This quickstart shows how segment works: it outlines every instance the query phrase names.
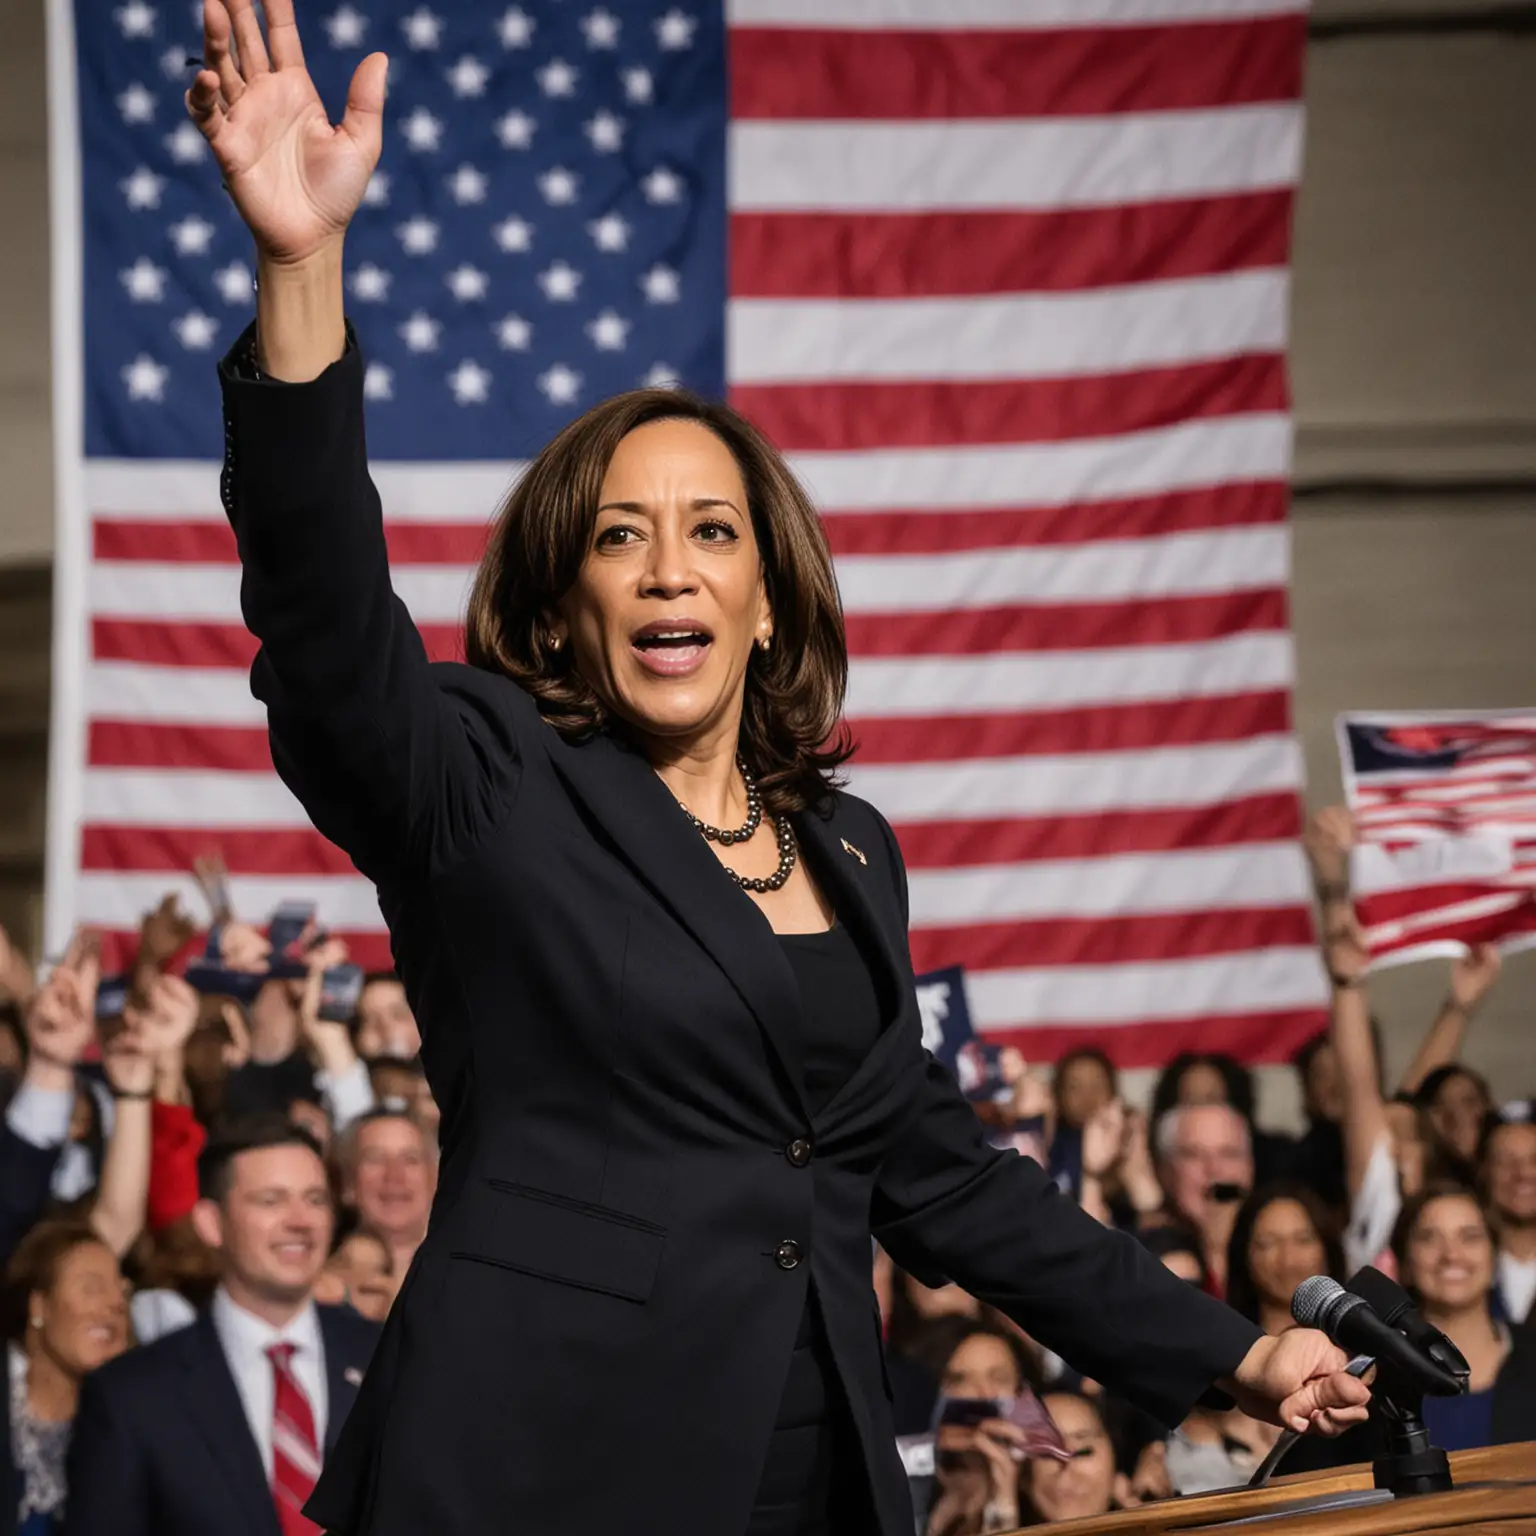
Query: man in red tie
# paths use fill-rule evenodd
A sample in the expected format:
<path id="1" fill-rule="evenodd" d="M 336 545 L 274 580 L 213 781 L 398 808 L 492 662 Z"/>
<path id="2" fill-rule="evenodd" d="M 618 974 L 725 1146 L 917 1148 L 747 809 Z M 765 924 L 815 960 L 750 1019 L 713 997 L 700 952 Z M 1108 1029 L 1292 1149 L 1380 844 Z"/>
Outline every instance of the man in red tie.
<path id="1" fill-rule="evenodd" d="M 326 1168 L 308 1135 L 279 1118 L 252 1123 L 208 1146 L 199 1165 L 201 1197 L 192 1217 L 201 1237 L 224 1254 L 225 1274 L 208 1311 L 190 1326 L 119 1358 L 122 1369 L 99 1372 L 85 1383 L 69 1456 L 65 1536 L 317 1536 L 318 1528 L 301 1513 L 367 1365 L 379 1328 L 350 1309 L 316 1306 L 312 1291 L 331 1247 L 333 1217 Z"/>

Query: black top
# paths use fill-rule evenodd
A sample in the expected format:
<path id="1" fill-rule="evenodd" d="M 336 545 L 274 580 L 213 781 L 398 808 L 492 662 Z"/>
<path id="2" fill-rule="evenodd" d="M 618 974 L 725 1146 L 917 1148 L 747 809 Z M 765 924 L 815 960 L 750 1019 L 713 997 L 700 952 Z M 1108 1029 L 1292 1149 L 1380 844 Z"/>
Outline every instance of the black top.
<path id="1" fill-rule="evenodd" d="M 881 1027 L 880 1003 L 871 971 L 847 926 L 839 922 L 826 931 L 778 935 L 797 982 L 805 1020 L 803 1047 L 805 1098 L 813 1114 L 831 1100 L 873 1047 Z"/>

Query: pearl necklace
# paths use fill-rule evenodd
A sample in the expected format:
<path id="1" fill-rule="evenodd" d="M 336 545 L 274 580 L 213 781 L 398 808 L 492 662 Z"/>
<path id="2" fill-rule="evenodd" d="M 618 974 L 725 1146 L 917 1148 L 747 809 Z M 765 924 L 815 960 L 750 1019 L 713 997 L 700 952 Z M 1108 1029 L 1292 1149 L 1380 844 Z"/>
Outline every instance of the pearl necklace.
<path id="1" fill-rule="evenodd" d="M 748 810 L 746 822 L 738 829 L 721 829 L 704 822 L 679 801 L 679 806 L 695 827 L 707 839 L 727 846 L 748 841 L 761 824 L 763 809 L 760 791 L 743 758 L 738 755 L 737 763 L 747 794 Z M 778 863 L 774 873 L 765 877 L 746 877 L 727 865 L 721 864 L 726 873 L 744 890 L 761 893 L 780 889 L 788 880 L 797 860 L 797 846 L 793 830 L 786 816 L 772 818 L 778 849 Z"/>

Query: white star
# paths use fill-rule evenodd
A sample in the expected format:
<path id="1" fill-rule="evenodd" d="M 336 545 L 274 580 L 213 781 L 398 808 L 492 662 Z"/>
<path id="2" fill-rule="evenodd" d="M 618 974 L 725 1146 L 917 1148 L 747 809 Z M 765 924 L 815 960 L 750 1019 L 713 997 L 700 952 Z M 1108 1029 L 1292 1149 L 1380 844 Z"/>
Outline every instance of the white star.
<path id="1" fill-rule="evenodd" d="M 447 72 L 447 78 L 456 96 L 460 98 L 478 97 L 483 95 L 491 72 L 484 64 L 472 55 L 464 55 Z"/>
<path id="2" fill-rule="evenodd" d="M 365 399 L 382 399 L 387 400 L 393 398 L 393 370 L 381 363 L 372 362 L 367 365 L 363 384 Z"/>
<path id="3" fill-rule="evenodd" d="M 197 66 L 198 62 L 194 57 L 189 61 L 188 49 L 183 46 L 173 46 L 161 52 L 158 62 L 162 72 L 168 79 L 180 81 L 186 79 L 188 70 Z M 200 18 L 196 25 L 201 26 Z"/>
<path id="4" fill-rule="evenodd" d="M 371 262 L 365 262 L 351 274 L 347 285 L 355 298 L 361 302 L 384 302 L 387 298 L 393 275 Z"/>
<path id="5" fill-rule="evenodd" d="M 424 107 L 416 107 L 400 124 L 411 149 L 419 151 L 434 151 L 439 150 L 444 123 Z"/>
<path id="6" fill-rule="evenodd" d="M 368 18 L 348 4 L 344 4 L 336 11 L 321 19 L 333 48 L 347 48 L 360 46 L 368 24 Z"/>
<path id="7" fill-rule="evenodd" d="M 194 309 L 173 322 L 173 329 L 182 345 L 189 350 L 205 350 L 213 344 L 217 334 L 217 321 L 199 310 Z"/>
<path id="8" fill-rule="evenodd" d="M 653 23 L 659 48 L 669 51 L 685 49 L 692 45 L 694 31 L 697 24 L 695 18 L 675 7 Z"/>
<path id="9" fill-rule="evenodd" d="M 132 267 L 122 270 L 119 276 L 131 300 L 137 303 L 161 301 L 164 297 L 164 287 L 168 274 L 167 270 L 156 265 L 146 257 L 140 256 Z"/>
<path id="10" fill-rule="evenodd" d="M 197 214 L 191 214 L 168 227 L 178 255 L 206 255 L 212 238 L 217 231 L 214 225 Z"/>
<path id="11" fill-rule="evenodd" d="M 485 272 L 466 263 L 462 263 L 445 275 L 445 281 L 456 299 L 462 302 L 484 299 L 488 284 L 488 278 Z"/>
<path id="12" fill-rule="evenodd" d="M 529 45 L 535 28 L 535 21 L 518 7 L 513 6 L 504 13 L 497 24 L 497 29 L 502 45 L 507 48 L 521 48 Z"/>
<path id="13" fill-rule="evenodd" d="M 601 110 L 585 124 L 585 132 L 596 152 L 615 152 L 621 148 L 625 125 L 623 119 L 605 110 Z"/>
<path id="14" fill-rule="evenodd" d="M 632 322 L 624 319 L 610 309 L 606 309 L 587 325 L 586 330 L 593 343 L 599 350 L 615 351 L 624 349 Z"/>
<path id="15" fill-rule="evenodd" d="M 583 18 L 580 24 L 584 33 L 588 47 L 594 49 L 610 49 L 616 46 L 620 30 L 620 23 L 617 17 L 603 7 L 599 7 Z"/>
<path id="16" fill-rule="evenodd" d="M 563 60 L 556 57 L 535 74 L 543 92 L 550 97 L 569 97 L 573 95 L 579 72 L 576 68 Z"/>
<path id="17" fill-rule="evenodd" d="M 581 274 L 562 260 L 554 263 L 538 276 L 537 280 L 550 302 L 561 302 L 573 300 L 582 280 Z"/>
<path id="18" fill-rule="evenodd" d="M 557 363 L 537 378 L 537 385 L 552 404 L 568 404 L 576 399 L 582 385 L 582 376 L 562 363 Z"/>
<path id="19" fill-rule="evenodd" d="M 496 323 L 495 331 L 499 345 L 505 350 L 525 351 L 529 347 L 533 329 L 530 323 L 517 314 L 509 313 Z"/>
<path id="20" fill-rule="evenodd" d="M 163 392 L 170 370 L 141 352 L 131 364 L 120 369 L 131 400 L 146 399 L 158 401 L 163 398 Z"/>
<path id="21" fill-rule="evenodd" d="M 465 359 L 447 377 L 457 403 L 461 405 L 482 403 L 487 399 L 491 374 L 471 360 Z"/>
<path id="22" fill-rule="evenodd" d="M 165 181 L 146 167 L 141 167 L 124 179 L 118 183 L 126 198 L 130 209 L 158 208 Z"/>
<path id="23" fill-rule="evenodd" d="M 631 226 L 617 213 L 610 213 L 588 223 L 587 227 L 598 249 L 609 252 L 618 252 L 626 249 Z"/>
<path id="24" fill-rule="evenodd" d="M 505 149 L 527 149 L 530 145 L 537 123 L 524 112 L 515 109 L 498 118 L 494 126 L 498 137 Z"/>
<path id="25" fill-rule="evenodd" d="M 653 99 L 653 81 L 650 72 L 643 67 L 633 66 L 620 71 L 627 100 L 634 104 L 645 104 Z"/>
<path id="26" fill-rule="evenodd" d="M 253 276 L 250 270 L 243 262 L 235 261 L 214 272 L 214 280 L 221 297 L 226 303 L 237 304 L 249 303 L 253 290 Z"/>
<path id="27" fill-rule="evenodd" d="M 655 264 L 641 278 L 640 285 L 649 303 L 676 303 L 680 296 L 679 278 L 676 271 L 661 264 Z"/>
<path id="28" fill-rule="evenodd" d="M 537 178 L 539 189 L 547 202 L 557 206 L 568 205 L 576 201 L 581 180 L 574 173 L 563 167 L 556 166 Z"/>
<path id="29" fill-rule="evenodd" d="M 475 167 L 465 164 L 458 167 L 448 179 L 449 193 L 459 205 L 484 202 L 486 195 L 487 177 Z"/>
<path id="30" fill-rule="evenodd" d="M 376 169 L 371 175 L 363 197 L 364 204 L 373 207 L 386 206 L 389 200 L 390 174 Z"/>
<path id="31" fill-rule="evenodd" d="M 683 183 L 681 177 L 669 168 L 658 166 L 641 181 L 642 193 L 651 204 L 670 204 L 680 201 L 683 191 Z"/>
<path id="32" fill-rule="evenodd" d="M 436 49 L 439 45 L 439 34 L 444 21 L 424 6 L 418 6 L 416 10 L 401 19 L 401 28 L 405 34 L 408 46 L 414 50 Z"/>
<path id="33" fill-rule="evenodd" d="M 184 119 L 173 132 L 166 136 L 165 144 L 173 160 L 180 164 L 192 164 L 202 159 L 207 154 L 207 142 L 199 129 L 188 119 Z"/>
<path id="34" fill-rule="evenodd" d="M 138 0 L 130 0 L 127 4 L 112 12 L 124 38 L 138 38 L 150 36 L 154 30 L 157 14 L 154 8 Z"/>
<path id="35" fill-rule="evenodd" d="M 650 369 L 641 381 L 641 386 L 648 388 L 676 388 L 680 382 L 676 372 L 671 366 L 663 362 L 656 362 Z"/>
<path id="36" fill-rule="evenodd" d="M 514 215 L 501 221 L 493 227 L 492 233 L 500 249 L 508 253 L 526 252 L 530 249 L 533 227 L 524 220 Z"/>
<path id="37" fill-rule="evenodd" d="M 397 328 L 408 349 L 413 352 L 436 351 L 442 324 L 419 309 Z"/>
<path id="38" fill-rule="evenodd" d="M 153 93 L 140 83 L 135 82 L 118 95 L 116 102 L 124 123 L 148 122 L 152 117 L 156 102 Z"/>
<path id="39" fill-rule="evenodd" d="M 436 222 L 422 215 L 417 215 L 397 226 L 396 232 L 406 253 L 412 255 L 425 255 L 435 250 L 438 242 L 439 229 Z"/>

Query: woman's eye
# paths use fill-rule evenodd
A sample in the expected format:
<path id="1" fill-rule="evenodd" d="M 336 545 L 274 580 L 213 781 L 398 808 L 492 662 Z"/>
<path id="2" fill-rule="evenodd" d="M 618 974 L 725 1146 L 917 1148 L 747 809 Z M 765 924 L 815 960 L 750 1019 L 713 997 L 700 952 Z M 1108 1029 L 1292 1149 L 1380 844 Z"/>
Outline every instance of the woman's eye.
<path id="1" fill-rule="evenodd" d="M 618 546 L 629 543 L 627 536 L 634 531 L 625 525 L 613 525 L 601 532 L 596 540 L 599 546 L 607 545 Z"/>
<path id="2" fill-rule="evenodd" d="M 716 520 L 712 520 L 701 525 L 696 532 L 708 542 L 726 542 L 735 540 L 737 536 L 734 529 L 726 523 Z"/>

